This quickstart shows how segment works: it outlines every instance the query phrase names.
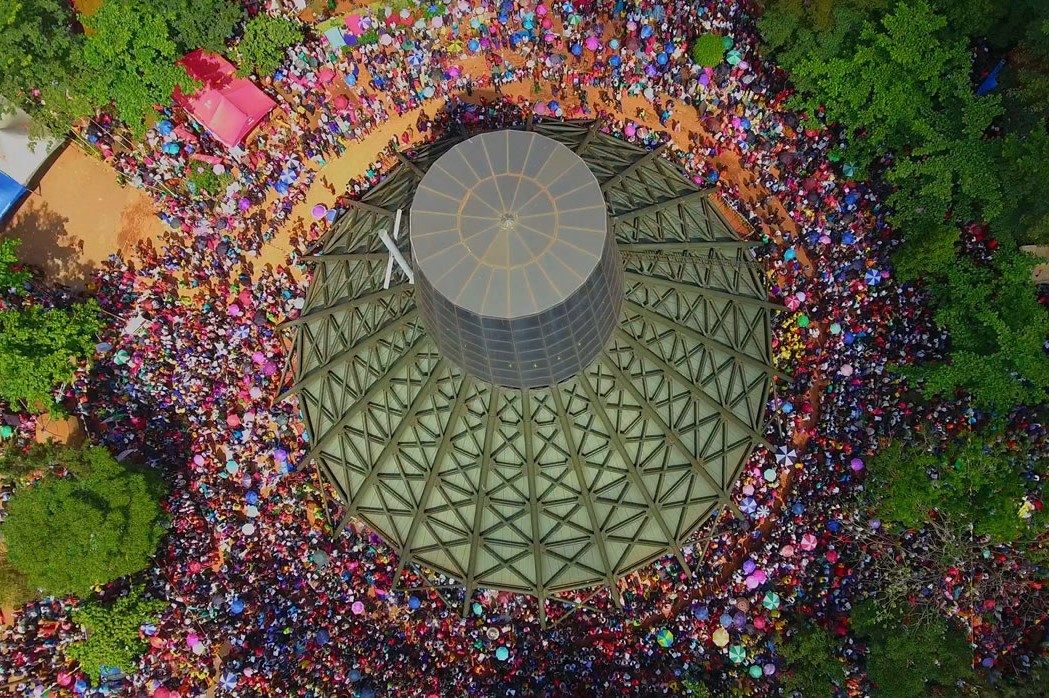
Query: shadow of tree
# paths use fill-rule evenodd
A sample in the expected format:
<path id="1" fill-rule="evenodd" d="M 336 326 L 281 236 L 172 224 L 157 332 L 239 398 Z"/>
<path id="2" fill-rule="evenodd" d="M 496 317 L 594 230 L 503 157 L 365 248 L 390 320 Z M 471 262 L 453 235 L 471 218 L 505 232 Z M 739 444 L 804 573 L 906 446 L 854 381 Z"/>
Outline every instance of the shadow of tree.
<path id="1" fill-rule="evenodd" d="M 40 270 L 49 281 L 55 281 L 75 287 L 82 287 L 89 278 L 94 266 L 85 263 L 81 260 L 84 241 L 70 233 L 66 228 L 69 219 L 52 210 L 45 200 L 30 195 L 14 215 L 0 230 L 0 238 L 15 238 L 23 241 L 18 254 L 24 262 Z"/>

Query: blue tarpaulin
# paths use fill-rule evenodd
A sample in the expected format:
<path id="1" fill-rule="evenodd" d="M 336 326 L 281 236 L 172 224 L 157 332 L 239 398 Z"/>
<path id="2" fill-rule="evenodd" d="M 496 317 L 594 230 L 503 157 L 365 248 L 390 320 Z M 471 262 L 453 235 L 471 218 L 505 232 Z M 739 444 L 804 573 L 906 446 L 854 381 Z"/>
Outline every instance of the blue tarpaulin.
<path id="1" fill-rule="evenodd" d="M 23 196 L 27 193 L 27 189 L 19 183 L 1 171 L 0 172 L 0 222 L 6 219 L 7 215 L 12 212 L 14 208 Z"/>

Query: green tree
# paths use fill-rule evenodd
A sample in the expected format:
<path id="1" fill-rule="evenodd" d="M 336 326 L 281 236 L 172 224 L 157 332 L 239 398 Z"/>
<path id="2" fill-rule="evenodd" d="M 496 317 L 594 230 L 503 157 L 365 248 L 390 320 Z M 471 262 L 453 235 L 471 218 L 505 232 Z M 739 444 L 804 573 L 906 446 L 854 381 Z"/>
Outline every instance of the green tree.
<path id="1" fill-rule="evenodd" d="M 73 379 L 77 363 L 94 353 L 95 337 L 102 327 L 97 302 L 92 299 L 67 309 L 45 309 L 34 304 L 24 309 L 0 310 L 0 398 L 32 412 L 50 411 L 60 413 L 52 397 L 52 391 L 56 386 Z"/>
<path id="2" fill-rule="evenodd" d="M 32 135 L 43 136 L 42 128 L 48 128 L 63 134 L 74 119 L 90 113 L 90 105 L 85 98 L 79 72 L 83 36 L 75 31 L 76 24 L 71 4 L 63 0 L 10 0 L 0 5 L 0 114 L 21 107 L 34 117 Z"/>
<path id="3" fill-rule="evenodd" d="M 1002 189 L 1007 192 L 1001 214 L 991 221 L 997 237 L 1012 237 L 1017 244 L 1049 244 L 1049 133 L 1046 129 L 1046 122 L 1042 121 L 1025 134 L 1012 133 L 1005 138 L 1002 147 L 1000 170 L 1003 182 Z"/>
<path id="4" fill-rule="evenodd" d="M 970 433 L 935 450 L 918 444 L 909 444 L 897 439 L 882 449 L 873 460 L 867 490 L 877 516 L 888 524 L 895 524 L 906 529 L 920 529 L 930 521 L 930 515 L 935 509 L 937 518 L 952 525 L 962 540 L 987 536 L 995 543 L 1012 543 L 1041 531 L 1041 514 L 1030 525 L 1018 513 L 1028 492 L 1023 475 L 1025 471 L 1036 471 L 1042 481 L 1046 477 L 1045 466 L 1033 461 L 1026 444 L 1020 440 L 1008 442 L 989 430 Z M 1042 493 L 1037 490 L 1032 493 L 1039 499 Z"/>
<path id="5" fill-rule="evenodd" d="M 48 450 L 31 450 L 25 457 L 47 472 L 39 482 L 17 488 L 8 504 L 8 516 L 0 528 L 8 547 L 8 559 L 27 579 L 29 585 L 50 594 L 87 596 L 94 587 L 145 569 L 164 531 L 164 518 L 160 504 L 164 489 L 155 474 L 134 469 L 117 462 L 108 451 L 100 447 L 77 449 L 59 447 Z M 49 454 L 57 454 L 61 463 L 70 467 L 70 474 L 53 469 Z"/>
<path id="6" fill-rule="evenodd" d="M 116 668 L 126 674 L 133 672 L 137 658 L 147 646 L 140 632 L 142 624 L 158 622 L 160 613 L 167 605 L 164 601 L 145 599 L 141 588 L 135 587 L 128 594 L 108 603 L 89 601 L 84 603 L 73 612 L 72 619 L 87 631 L 87 638 L 70 644 L 66 649 L 66 654 L 69 659 L 77 661 L 93 682 L 97 682 L 104 667 Z"/>
<path id="7" fill-rule="evenodd" d="M 31 279 L 31 273 L 21 266 L 17 258 L 17 250 L 21 244 L 21 240 L 13 239 L 5 239 L 0 242 L 0 293 L 11 291 L 20 295 L 24 294 L 24 284 Z"/>
<path id="8" fill-rule="evenodd" d="M 909 623 L 907 618 L 898 618 L 891 621 L 883 620 L 871 602 L 864 602 L 855 607 L 850 617 L 853 629 L 869 646 L 867 668 L 869 677 L 876 686 L 875 696 L 890 698 L 922 698 L 936 693 L 935 689 L 951 688 L 960 682 L 972 681 L 974 675 L 971 666 L 972 654 L 967 639 L 952 626 L 939 619 L 922 624 Z"/>
<path id="9" fill-rule="evenodd" d="M 83 55 L 84 69 L 90 75 L 89 98 L 97 105 L 111 105 L 116 114 L 136 135 L 143 135 L 155 116 L 155 106 L 169 103 L 176 86 L 191 92 L 197 85 L 176 62 L 182 57 L 165 15 L 154 13 L 150 5 L 142 0 L 106 0 L 98 11 L 87 17 L 81 16 L 87 32 Z"/>
<path id="10" fill-rule="evenodd" d="M 304 34 L 303 26 L 297 21 L 261 13 L 247 22 L 242 39 L 237 47 L 238 62 L 242 73 L 255 73 L 259 75 L 269 75 L 276 71 L 283 59 L 286 48 L 302 41 Z"/>
<path id="11" fill-rule="evenodd" d="M 6 556 L 0 556 L 0 605 L 17 609 L 32 599 L 33 595 L 28 585 L 26 576 L 12 565 Z"/>
<path id="12" fill-rule="evenodd" d="M 1037 300 L 1031 278 L 1035 258 L 1008 248 L 994 254 L 992 266 L 980 266 L 968 259 L 960 258 L 944 272 L 942 281 L 935 281 L 936 322 L 950 334 L 949 361 L 907 371 L 924 379 L 923 389 L 927 396 L 953 394 L 958 388 L 969 393 L 978 407 L 1003 413 L 1016 405 L 1038 405 L 1049 399 L 1049 359 L 1044 348 L 1049 327 L 1049 315 Z"/>
<path id="13" fill-rule="evenodd" d="M 792 624 L 791 631 L 785 636 L 781 636 L 776 645 L 777 652 L 787 663 L 786 672 L 780 676 L 780 683 L 788 693 L 798 692 L 807 698 L 819 698 L 832 695 L 834 686 L 843 686 L 846 679 L 843 663 L 836 657 L 836 644 L 831 636 L 825 629 L 799 618 Z"/>
<path id="14" fill-rule="evenodd" d="M 245 12 L 242 4 L 229 0 L 151 0 L 150 7 L 152 12 L 165 16 L 168 20 L 172 36 L 181 52 L 186 53 L 198 49 L 204 49 L 213 53 L 220 53 L 225 49 L 226 41 L 231 38 L 237 26 L 244 18 Z"/>
<path id="15" fill-rule="evenodd" d="M 694 62 L 699 65 L 711 67 L 716 66 L 721 63 L 724 58 L 725 51 L 722 37 L 711 33 L 700 35 L 695 41 L 691 49 L 691 56 Z"/>

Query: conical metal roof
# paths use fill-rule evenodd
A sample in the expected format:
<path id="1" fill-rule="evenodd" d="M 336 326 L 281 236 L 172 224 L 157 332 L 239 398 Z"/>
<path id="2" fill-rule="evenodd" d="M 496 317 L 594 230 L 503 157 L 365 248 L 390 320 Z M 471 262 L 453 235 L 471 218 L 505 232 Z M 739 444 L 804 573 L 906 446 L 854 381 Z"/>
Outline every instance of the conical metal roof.
<path id="1" fill-rule="evenodd" d="M 336 223 L 321 242 L 302 316 L 288 323 L 295 329 L 292 363 L 297 394 L 312 447 L 310 455 L 345 505 L 346 518 L 357 518 L 380 535 L 400 554 L 400 563 L 430 568 L 460 582 L 469 595 L 477 588 L 509 590 L 544 598 L 561 591 L 609 584 L 664 555 L 678 556 L 690 535 L 730 499 L 728 494 L 754 446 L 764 443 L 765 408 L 772 381 L 770 305 L 759 266 L 710 197 L 664 158 L 607 134 L 590 122 L 541 122 L 528 127 L 574 150 L 600 184 L 622 266 L 623 293 L 617 326 L 601 353 L 581 371 L 552 387 L 522 389 L 497 385 L 472 376 L 439 350 L 416 305 L 415 289 L 396 263 L 384 289 L 390 255 L 380 236 L 392 237 L 398 209 L 402 211 L 396 243 L 405 259 L 411 259 L 411 207 L 421 180 L 440 157 L 464 138 L 452 137 L 418 148 Z"/>

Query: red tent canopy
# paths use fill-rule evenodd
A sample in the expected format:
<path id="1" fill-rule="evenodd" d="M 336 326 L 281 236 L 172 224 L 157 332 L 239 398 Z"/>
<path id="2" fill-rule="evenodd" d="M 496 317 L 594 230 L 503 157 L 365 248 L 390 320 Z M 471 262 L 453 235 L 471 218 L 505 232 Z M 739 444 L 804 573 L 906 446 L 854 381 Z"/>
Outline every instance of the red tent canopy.
<path id="1" fill-rule="evenodd" d="M 186 69 L 190 77 L 202 83 L 202 88 L 192 95 L 186 95 L 176 86 L 174 100 L 185 108 L 221 142 L 228 147 L 238 146 L 247 135 L 275 106 L 275 102 L 248 79 L 237 77 L 234 66 L 223 57 L 199 49 L 188 54 L 178 63 Z"/>

